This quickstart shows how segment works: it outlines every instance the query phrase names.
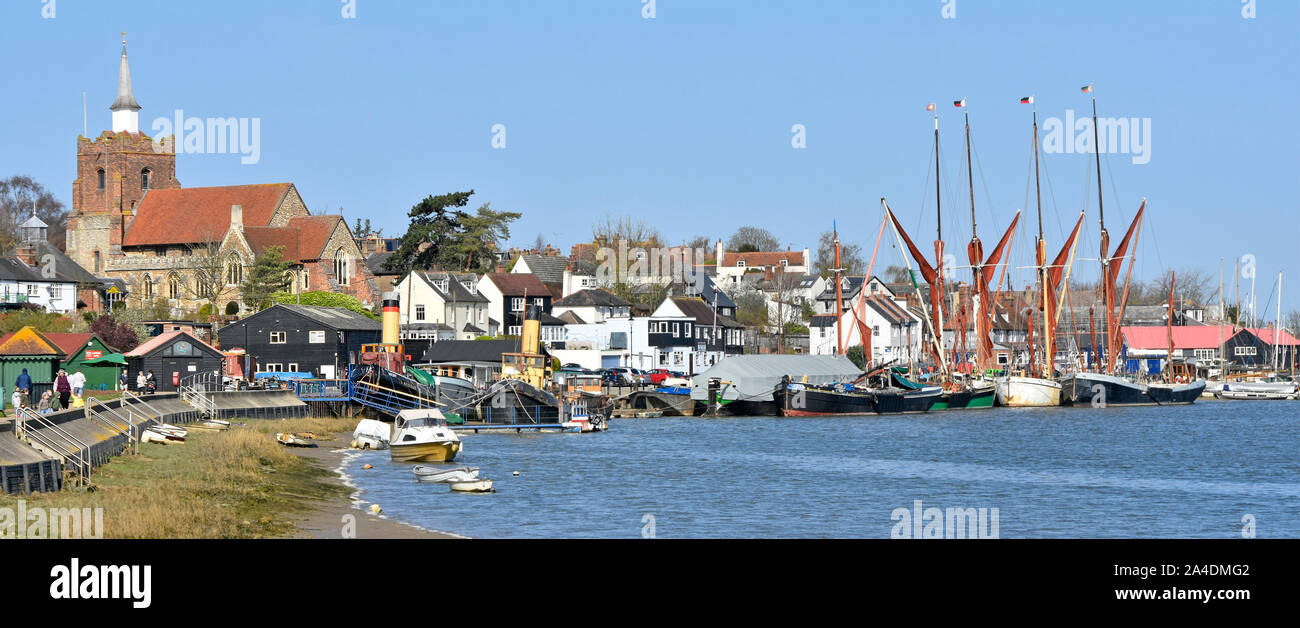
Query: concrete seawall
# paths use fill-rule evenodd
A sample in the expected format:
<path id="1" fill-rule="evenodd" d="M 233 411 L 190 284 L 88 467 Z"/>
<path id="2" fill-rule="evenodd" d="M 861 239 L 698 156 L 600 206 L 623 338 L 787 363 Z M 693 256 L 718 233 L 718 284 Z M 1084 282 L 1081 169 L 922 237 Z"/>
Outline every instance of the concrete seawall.
<path id="1" fill-rule="evenodd" d="M 108 420 L 108 424 L 87 416 L 83 408 L 42 415 L 44 419 L 58 428 L 57 430 L 32 422 L 27 423 L 26 428 L 56 442 L 65 443 L 69 438 L 55 432 L 62 431 L 80 444 L 75 448 L 92 468 L 102 465 L 112 457 L 122 454 L 133 436 L 137 439 L 142 430 L 159 422 L 181 425 L 203 419 L 200 411 L 183 400 L 175 393 L 160 393 L 144 397 L 142 402 L 122 403 L 120 399 L 104 402 L 105 411 L 98 413 Z M 74 468 L 61 459 L 18 439 L 14 429 L 14 418 L 0 419 L 0 494 L 29 494 L 33 492 L 52 492 L 62 489 L 65 471 Z M 307 417 L 310 408 L 289 391 L 239 391 L 208 393 L 215 401 L 217 419 Z"/>

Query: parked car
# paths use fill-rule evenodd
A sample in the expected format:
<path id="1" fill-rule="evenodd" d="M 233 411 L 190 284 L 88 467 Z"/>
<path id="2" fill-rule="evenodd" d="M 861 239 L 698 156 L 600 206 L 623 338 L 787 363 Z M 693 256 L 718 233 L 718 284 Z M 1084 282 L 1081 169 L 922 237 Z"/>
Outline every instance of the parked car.
<path id="1" fill-rule="evenodd" d="M 605 370 L 604 379 L 609 383 L 622 386 L 643 384 L 649 381 L 643 374 L 639 374 L 639 371 L 626 367 L 612 367 Z"/>
<path id="2" fill-rule="evenodd" d="M 676 377 L 676 374 L 666 369 L 652 369 L 647 372 L 650 382 L 655 385 L 662 385 L 664 380 L 670 377 Z"/>

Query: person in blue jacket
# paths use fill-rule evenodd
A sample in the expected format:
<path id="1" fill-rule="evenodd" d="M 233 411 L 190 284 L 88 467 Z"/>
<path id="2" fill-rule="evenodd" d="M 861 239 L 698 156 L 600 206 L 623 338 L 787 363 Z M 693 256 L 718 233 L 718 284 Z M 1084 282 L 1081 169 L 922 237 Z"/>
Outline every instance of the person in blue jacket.
<path id="1" fill-rule="evenodd" d="M 16 378 L 15 389 L 30 390 L 32 386 L 32 380 L 26 368 L 23 368 L 21 374 Z"/>

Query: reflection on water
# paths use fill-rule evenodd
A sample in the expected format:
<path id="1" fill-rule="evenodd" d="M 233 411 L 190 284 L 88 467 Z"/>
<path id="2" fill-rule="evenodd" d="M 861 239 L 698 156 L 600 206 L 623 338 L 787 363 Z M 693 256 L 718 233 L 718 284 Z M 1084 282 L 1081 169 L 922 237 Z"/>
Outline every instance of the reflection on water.
<path id="1" fill-rule="evenodd" d="M 390 463 L 387 452 L 365 452 L 345 463 L 364 500 L 381 504 L 389 516 L 426 527 L 480 537 L 639 537 L 651 519 L 656 537 L 889 537 L 893 509 L 911 508 L 915 499 L 939 508 L 999 508 L 1001 537 L 1240 537 L 1243 515 L 1254 515 L 1259 537 L 1300 537 L 1300 445 L 1295 432 L 1300 406 L 1294 402 L 1210 402 L 1187 407 L 1091 409 L 996 409 L 888 417 L 695 419 L 679 418 L 616 420 L 606 434 L 466 434 L 466 454 L 455 463 L 480 466 L 483 476 L 497 480 L 495 495 L 452 495 L 444 485 L 416 484 L 408 466 Z"/>

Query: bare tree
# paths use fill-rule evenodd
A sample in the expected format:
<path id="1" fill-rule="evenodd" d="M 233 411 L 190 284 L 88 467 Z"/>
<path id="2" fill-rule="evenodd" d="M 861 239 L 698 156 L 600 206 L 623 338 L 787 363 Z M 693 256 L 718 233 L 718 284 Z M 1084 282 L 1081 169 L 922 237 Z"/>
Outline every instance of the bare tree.
<path id="1" fill-rule="evenodd" d="M 593 226 L 593 238 L 598 241 L 603 241 L 610 245 L 616 245 L 621 240 L 626 241 L 629 246 L 654 247 L 660 246 L 663 239 L 661 232 L 641 219 L 628 216 L 615 217 L 608 214 Z"/>
<path id="2" fill-rule="evenodd" d="M 48 227 L 47 238 L 51 245 L 61 250 L 65 247 L 67 213 L 63 203 L 30 176 L 18 175 L 0 180 L 0 251 L 9 251 L 19 242 L 18 226 L 32 216 L 34 212 Z"/>
<path id="3" fill-rule="evenodd" d="M 820 233 L 814 267 L 817 273 L 824 277 L 830 277 L 835 267 L 834 233 L 830 231 Z M 865 272 L 866 264 L 863 258 L 863 251 L 860 245 L 847 243 L 841 240 L 840 253 L 840 267 L 845 269 L 845 275 L 860 275 Z"/>
<path id="4" fill-rule="evenodd" d="M 777 251 L 781 248 L 779 241 L 771 232 L 766 229 L 750 226 L 742 226 L 728 239 L 726 247 L 728 251 L 739 252 Z"/>
<path id="5" fill-rule="evenodd" d="M 215 314 L 217 301 L 225 291 L 225 262 L 222 257 L 221 243 L 209 235 L 202 242 L 189 245 L 186 266 L 190 275 L 188 279 L 182 279 L 180 283 L 183 291 L 195 299 L 205 301 L 212 306 Z"/>

